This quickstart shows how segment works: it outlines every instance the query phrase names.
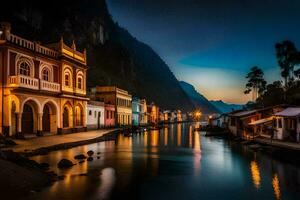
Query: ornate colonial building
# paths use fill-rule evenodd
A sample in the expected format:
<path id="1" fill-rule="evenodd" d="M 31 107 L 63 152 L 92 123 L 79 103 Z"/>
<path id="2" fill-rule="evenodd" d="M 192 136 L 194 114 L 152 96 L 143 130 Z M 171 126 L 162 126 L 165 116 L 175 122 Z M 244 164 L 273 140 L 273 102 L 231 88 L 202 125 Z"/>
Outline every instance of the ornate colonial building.
<path id="1" fill-rule="evenodd" d="M 11 29 L 10 24 L 2 23 L 0 29 L 0 85 L 0 103 L 1 107 L 0 120 L 1 133 L 10 136 L 18 135 L 22 136 L 33 133 L 39 135 L 46 132 L 51 133 L 61 133 L 74 132 L 86 130 L 86 110 L 88 98 L 86 96 L 86 73 L 87 69 L 86 52 L 82 53 L 76 50 L 75 43 L 70 47 L 64 44 L 63 40 L 54 44 L 43 46 L 38 43 L 24 39 L 11 33 Z"/>

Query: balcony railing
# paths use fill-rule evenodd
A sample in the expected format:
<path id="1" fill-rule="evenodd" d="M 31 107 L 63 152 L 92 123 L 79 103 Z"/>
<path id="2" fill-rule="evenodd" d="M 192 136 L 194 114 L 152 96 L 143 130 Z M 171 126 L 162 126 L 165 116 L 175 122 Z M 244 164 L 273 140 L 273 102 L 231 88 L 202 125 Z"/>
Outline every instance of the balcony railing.
<path id="1" fill-rule="evenodd" d="M 60 92 L 60 84 L 46 81 L 45 80 L 41 80 L 41 90 L 43 90 L 53 92 Z"/>
<path id="2" fill-rule="evenodd" d="M 35 90 L 38 90 L 39 88 L 39 83 L 38 79 L 27 76 L 19 75 L 17 76 L 10 76 L 9 79 L 9 86 L 12 87 L 20 87 L 27 88 Z"/>

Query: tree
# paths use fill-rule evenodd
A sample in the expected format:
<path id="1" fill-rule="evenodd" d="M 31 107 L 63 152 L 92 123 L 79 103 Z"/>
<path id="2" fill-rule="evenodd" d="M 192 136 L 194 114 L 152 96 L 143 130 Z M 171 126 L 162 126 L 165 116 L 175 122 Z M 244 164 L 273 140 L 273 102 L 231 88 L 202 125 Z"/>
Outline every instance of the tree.
<path id="1" fill-rule="evenodd" d="M 246 94 L 250 94 L 248 93 L 252 92 L 252 100 L 255 101 L 264 91 L 266 86 L 266 82 L 264 78 L 264 73 L 259 67 L 255 66 L 253 67 L 252 67 L 246 77 L 248 79 L 248 83 L 246 85 L 246 90 L 243 92 Z"/>
<path id="2" fill-rule="evenodd" d="M 261 107 L 265 107 L 277 105 L 285 103 L 284 102 L 284 93 L 281 81 L 276 81 L 271 84 L 266 85 L 266 89 L 263 95 L 260 96 L 257 100 L 258 105 Z"/>
<path id="3" fill-rule="evenodd" d="M 289 81 L 293 78 L 294 66 L 299 63 L 299 54 L 294 44 L 290 41 L 287 40 L 280 43 L 277 43 L 275 46 L 276 51 L 276 55 L 279 66 L 281 70 L 281 75 L 284 79 L 284 84 L 286 90 L 288 87 L 288 81 Z"/>

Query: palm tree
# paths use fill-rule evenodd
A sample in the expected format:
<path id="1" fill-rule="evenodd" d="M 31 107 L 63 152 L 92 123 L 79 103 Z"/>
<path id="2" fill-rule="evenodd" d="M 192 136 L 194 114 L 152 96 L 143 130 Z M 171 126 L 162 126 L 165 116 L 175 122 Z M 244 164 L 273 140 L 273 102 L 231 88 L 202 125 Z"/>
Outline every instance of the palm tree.
<path id="1" fill-rule="evenodd" d="M 288 81 L 292 80 L 293 77 L 294 67 L 298 62 L 299 64 L 299 54 L 294 44 L 290 41 L 287 40 L 280 43 L 277 43 L 275 46 L 276 51 L 276 55 L 279 66 L 281 70 L 281 75 L 284 79 L 284 84 L 286 90 L 288 86 Z"/>
<path id="2" fill-rule="evenodd" d="M 246 85 L 246 90 L 243 92 L 246 94 L 250 94 L 248 93 L 252 92 L 252 100 L 255 101 L 264 91 L 266 87 L 266 83 L 267 83 L 264 78 L 264 73 L 259 67 L 255 66 L 253 67 L 252 67 L 246 77 L 248 79 L 248 83 Z"/>

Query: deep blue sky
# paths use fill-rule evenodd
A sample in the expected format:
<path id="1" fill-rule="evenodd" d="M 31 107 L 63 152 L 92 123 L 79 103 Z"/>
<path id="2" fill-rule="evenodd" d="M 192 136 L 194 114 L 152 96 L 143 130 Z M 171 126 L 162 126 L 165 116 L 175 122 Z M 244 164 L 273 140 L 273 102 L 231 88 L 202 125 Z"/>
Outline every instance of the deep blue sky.
<path id="1" fill-rule="evenodd" d="M 196 89 L 210 99 L 221 99 L 227 102 L 240 103 L 246 102 L 250 97 L 243 94 L 246 73 L 253 65 L 257 65 L 265 71 L 266 79 L 270 82 L 280 78 L 275 56 L 274 46 L 276 42 L 288 39 L 294 42 L 300 48 L 300 1 L 294 0 L 181 0 L 108 0 L 108 7 L 115 21 L 128 30 L 137 38 L 151 46 L 166 62 L 179 80 L 184 80 L 194 85 Z"/>

